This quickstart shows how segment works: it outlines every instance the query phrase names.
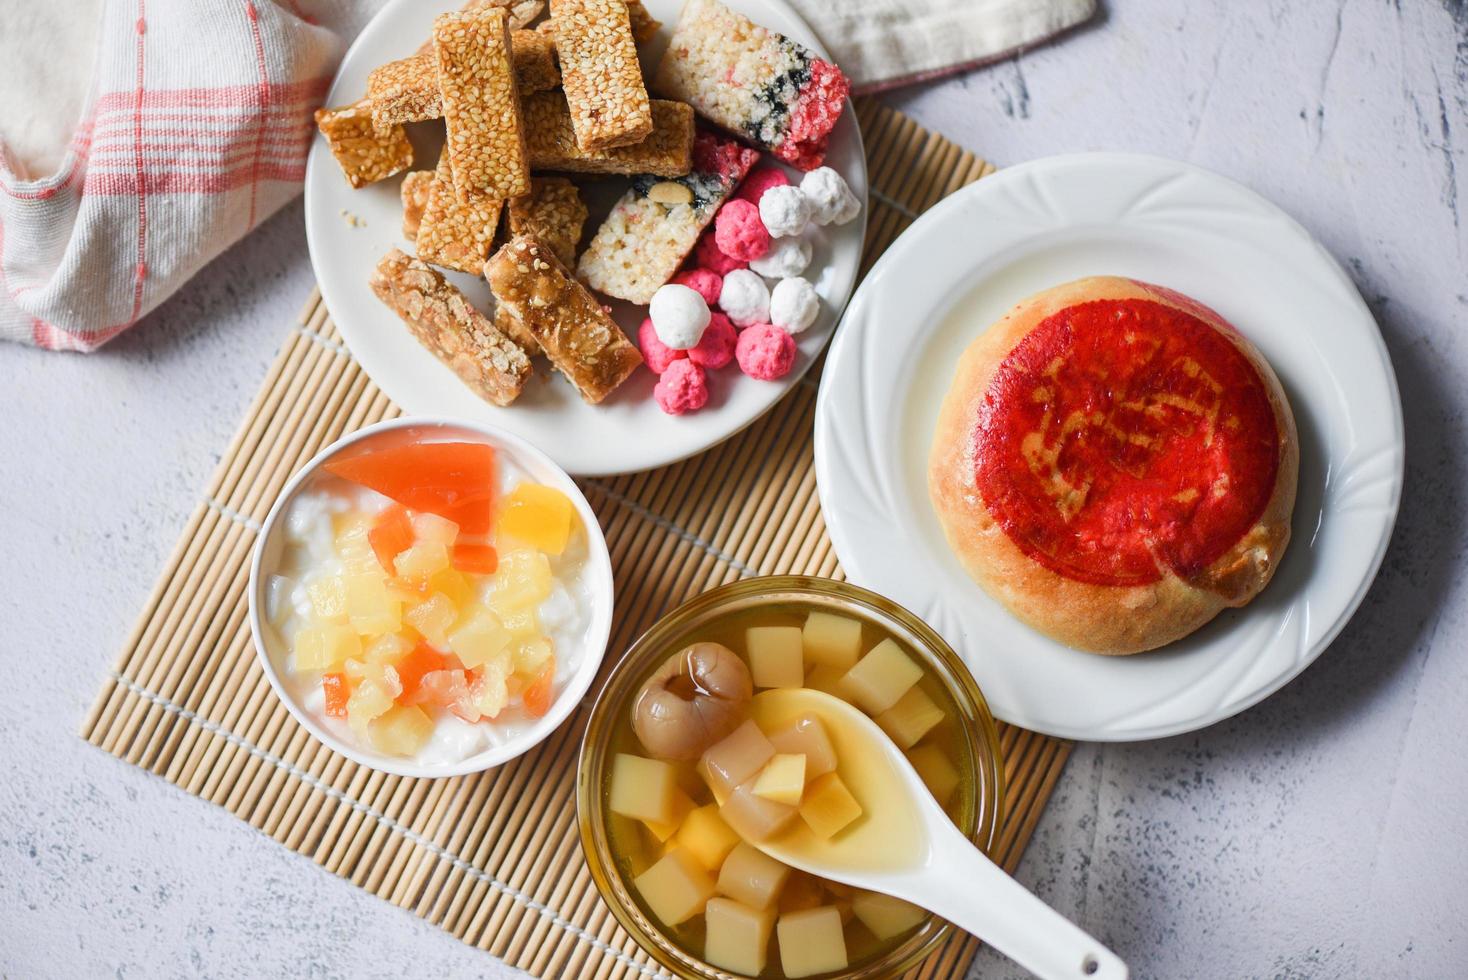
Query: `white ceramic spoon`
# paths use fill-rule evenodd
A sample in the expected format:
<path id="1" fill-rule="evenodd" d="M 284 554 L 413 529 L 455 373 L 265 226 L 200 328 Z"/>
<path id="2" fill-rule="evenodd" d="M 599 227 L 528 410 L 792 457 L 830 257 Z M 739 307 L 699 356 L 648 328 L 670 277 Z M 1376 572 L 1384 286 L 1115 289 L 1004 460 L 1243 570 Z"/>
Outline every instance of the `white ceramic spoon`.
<path id="1" fill-rule="evenodd" d="M 826 842 L 816 837 L 802 820 L 757 847 L 789 866 L 848 885 L 885 893 L 925 908 L 978 937 L 1044 980 L 1126 980 L 1130 971 L 1120 958 L 1036 897 L 986 857 L 953 824 L 896 744 L 864 713 L 840 699 L 812 689 L 776 689 L 755 696 L 752 707 L 753 719 L 766 731 L 808 714 L 821 718 L 840 761 L 840 775 L 865 812 L 856 823 Z"/>

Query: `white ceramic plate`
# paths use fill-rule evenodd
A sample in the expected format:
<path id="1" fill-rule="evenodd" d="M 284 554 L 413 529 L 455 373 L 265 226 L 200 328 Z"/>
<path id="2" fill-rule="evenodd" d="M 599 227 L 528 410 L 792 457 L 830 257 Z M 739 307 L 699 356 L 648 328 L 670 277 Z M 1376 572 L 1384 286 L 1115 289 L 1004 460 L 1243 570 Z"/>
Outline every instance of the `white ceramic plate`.
<path id="1" fill-rule="evenodd" d="M 760 382 L 743 376 L 734 365 L 710 374 L 711 401 L 702 411 L 681 417 L 665 416 L 651 399 L 656 376 L 642 369 L 599 406 L 589 406 L 539 359 L 536 377 L 513 406 L 498 408 L 478 398 L 409 334 L 403 323 L 372 294 L 367 280 L 378 259 L 392 247 L 413 251 L 401 234 L 400 176 L 352 191 L 320 138 L 309 155 L 305 186 L 306 228 L 313 266 L 325 302 L 350 349 L 375 383 L 409 413 L 451 416 L 501 426 L 540 447 L 565 469 L 577 475 L 607 475 L 659 467 L 705 450 L 732 436 L 767 411 L 798 381 L 827 342 L 855 283 L 864 235 L 865 216 L 844 226 L 811 229 L 814 257 L 807 273 L 824 302 L 820 320 L 800 336 L 796 369 L 778 382 Z M 345 105 L 361 97 L 371 68 L 410 55 L 429 34 L 435 15 L 459 7 L 461 0 L 394 0 L 377 15 L 347 52 L 326 104 Z M 828 163 L 842 173 L 861 200 L 866 201 L 865 155 L 850 105 L 832 135 Z M 729 0 L 730 6 L 818 51 L 823 50 L 811 31 L 782 0 Z M 583 185 L 591 213 L 583 242 L 588 239 L 627 184 L 621 179 L 607 179 Z M 647 9 L 667 26 L 644 53 L 644 69 L 651 76 L 681 5 L 680 0 L 646 0 Z M 430 169 L 439 152 L 432 123 L 409 128 L 419 150 L 415 169 Z M 484 311 L 494 307 L 483 279 L 450 272 L 449 277 Z M 633 339 L 646 309 L 614 303 L 615 316 Z"/>
<path id="2" fill-rule="evenodd" d="M 1254 704 L 1287 683 L 1324 650 L 1359 604 L 1383 557 L 1400 500 L 1404 450 L 1401 405 L 1389 358 L 1373 318 L 1343 270 L 1305 230 L 1276 206 L 1232 181 L 1182 163 L 1133 154 L 1081 154 L 1050 158 L 1000 171 L 956 194 L 922 216 L 884 255 L 851 302 L 824 372 L 817 409 L 815 451 L 820 499 L 835 549 L 850 580 L 906 604 L 931 624 L 967 659 L 997 718 L 1048 734 L 1094 741 L 1164 737 L 1209 725 Z M 939 405 L 966 345 L 1017 301 L 1046 287 L 1100 273 L 1130 276 L 1179 289 L 1219 311 L 1258 346 L 1283 380 L 1299 428 L 1301 459 L 1292 541 L 1269 588 L 1244 609 L 1226 611 L 1198 633 L 1156 652 L 1118 659 L 1077 652 L 1029 630 L 971 582 L 948 547 L 928 498 L 925 468 Z"/>

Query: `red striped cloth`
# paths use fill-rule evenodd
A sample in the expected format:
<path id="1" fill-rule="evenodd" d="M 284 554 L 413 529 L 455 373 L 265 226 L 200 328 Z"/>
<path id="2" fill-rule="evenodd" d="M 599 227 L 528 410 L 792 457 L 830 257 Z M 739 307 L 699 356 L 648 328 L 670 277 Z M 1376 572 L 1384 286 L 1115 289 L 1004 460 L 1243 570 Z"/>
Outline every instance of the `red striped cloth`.
<path id="1" fill-rule="evenodd" d="M 324 97 L 343 47 L 342 39 L 304 14 L 294 0 L 106 0 L 89 107 L 58 173 L 39 180 L 21 180 L 0 143 L 0 337 L 57 350 L 91 351 L 131 326 L 209 261 L 299 192 L 313 132 L 312 113 Z"/>

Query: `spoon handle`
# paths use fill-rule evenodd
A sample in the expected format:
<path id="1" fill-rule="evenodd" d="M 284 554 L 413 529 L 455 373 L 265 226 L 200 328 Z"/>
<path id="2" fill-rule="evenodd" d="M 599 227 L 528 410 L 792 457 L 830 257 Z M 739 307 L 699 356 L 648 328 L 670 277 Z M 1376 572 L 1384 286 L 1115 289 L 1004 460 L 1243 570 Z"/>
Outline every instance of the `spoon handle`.
<path id="1" fill-rule="evenodd" d="M 1129 969 L 1118 956 L 1053 909 L 1002 870 L 950 824 L 951 834 L 944 833 L 934 848 L 934 861 L 915 885 L 921 892 L 912 899 L 977 937 L 1044 980 L 1127 980 Z"/>

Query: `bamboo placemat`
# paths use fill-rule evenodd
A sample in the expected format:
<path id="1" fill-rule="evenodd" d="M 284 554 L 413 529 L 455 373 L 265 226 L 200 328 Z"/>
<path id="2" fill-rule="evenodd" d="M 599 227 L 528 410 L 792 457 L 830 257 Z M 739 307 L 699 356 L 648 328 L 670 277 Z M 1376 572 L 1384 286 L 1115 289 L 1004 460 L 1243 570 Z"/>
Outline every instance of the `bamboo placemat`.
<path id="1" fill-rule="evenodd" d="M 400 414 L 350 356 L 318 295 L 313 293 L 193 514 L 81 729 L 88 741 L 226 809 L 345 879 L 540 977 L 654 975 L 657 968 L 615 922 L 596 891 L 579 850 L 573 795 L 575 757 L 591 697 L 547 742 L 516 762 L 477 776 L 432 780 L 388 776 L 353 764 L 314 741 L 275 698 L 255 660 L 246 619 L 248 560 L 262 519 L 289 476 L 323 446 L 356 428 Z M 808 378 L 746 432 L 691 460 L 653 472 L 580 481 L 605 530 L 616 574 L 617 606 L 607 666 L 658 616 L 695 594 L 738 577 L 782 573 L 843 577 L 820 516 L 811 454 L 816 382 Z M 860 100 L 856 108 L 869 155 L 872 192 L 862 272 L 914 218 L 944 196 L 994 170 L 988 163 L 873 100 Z M 1069 743 L 1001 724 L 1008 795 L 995 858 L 1013 871 L 1069 753 Z M 958 933 L 913 976 L 928 978 L 962 976 L 977 949 L 977 940 Z"/>

